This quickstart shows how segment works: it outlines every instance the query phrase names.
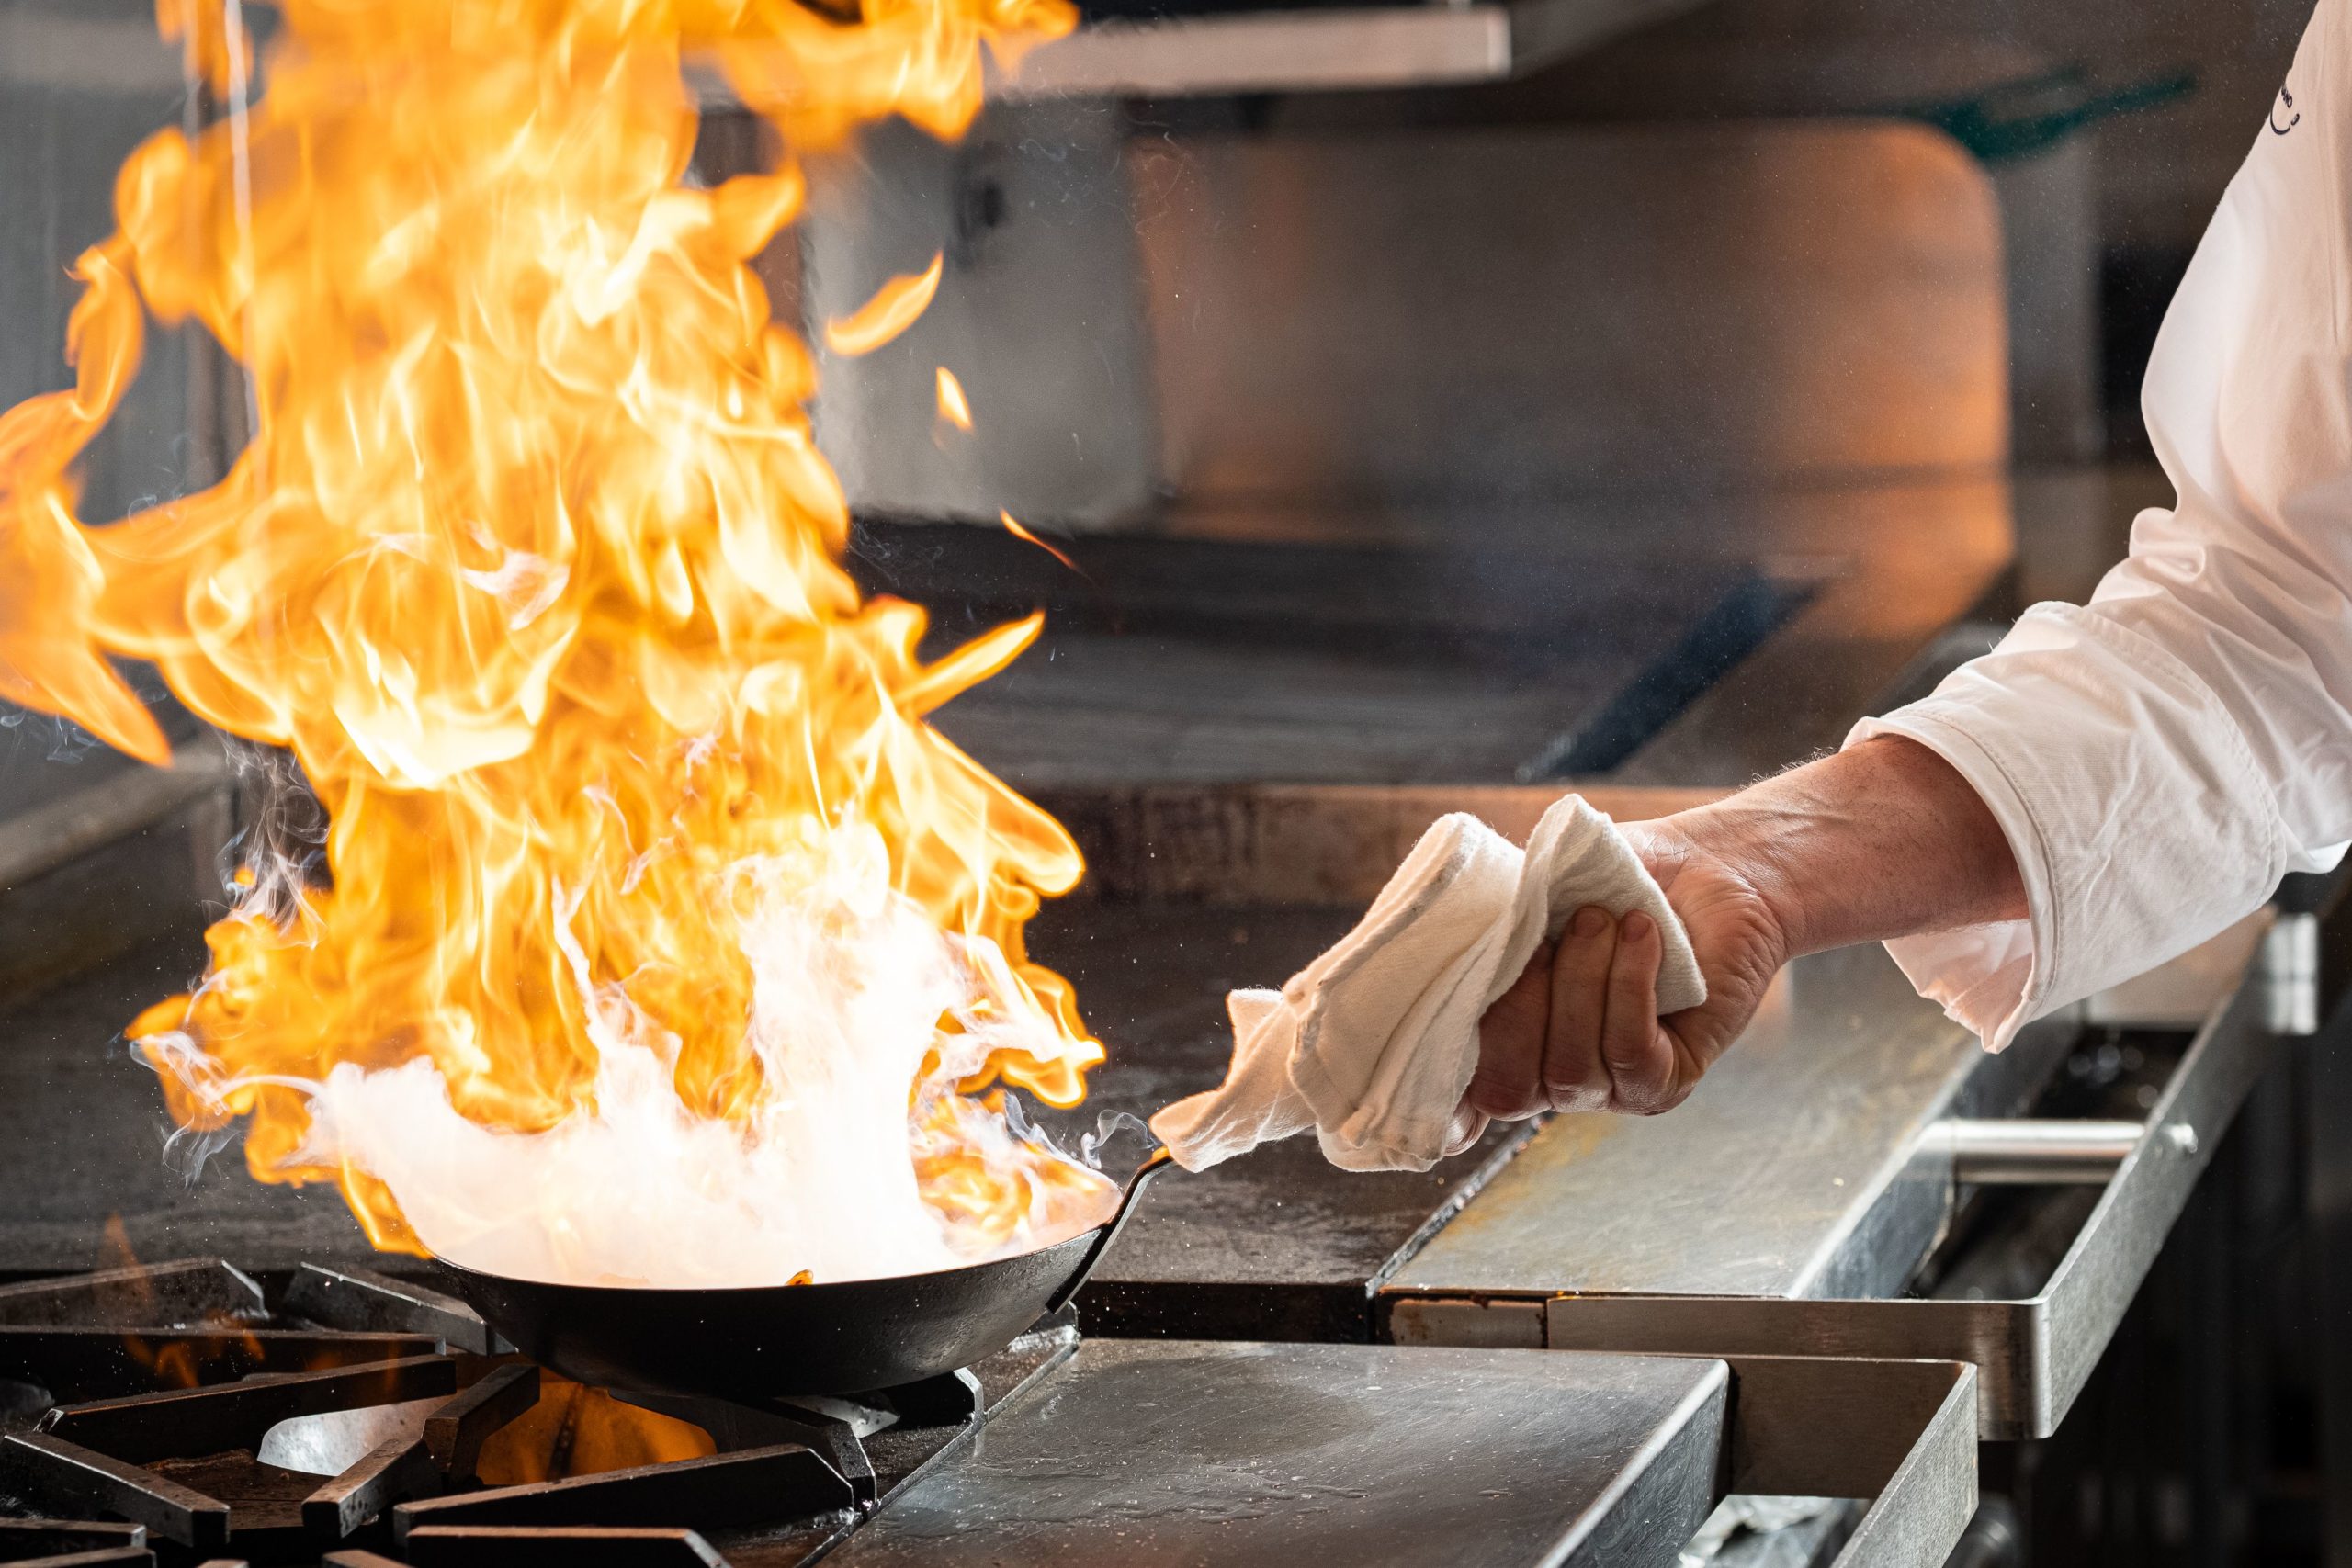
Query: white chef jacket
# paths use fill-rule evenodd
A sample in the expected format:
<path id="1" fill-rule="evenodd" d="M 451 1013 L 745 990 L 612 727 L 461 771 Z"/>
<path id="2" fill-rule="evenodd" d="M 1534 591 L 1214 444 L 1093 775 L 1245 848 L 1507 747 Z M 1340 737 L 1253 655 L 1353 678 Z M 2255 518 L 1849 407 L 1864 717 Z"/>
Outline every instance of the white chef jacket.
<path id="1" fill-rule="evenodd" d="M 2027 919 L 1909 938 L 1887 945 L 1917 988 L 1996 1049 L 2030 1020 L 2178 954 L 2259 907 L 2287 871 L 2331 868 L 2352 838 L 2352 352 L 2346 344 L 2352 220 L 2352 0 L 2322 0 L 2250 155 L 2232 182 L 2163 323 L 2143 385 L 2143 412 L 2177 504 L 2139 515 L 2128 554 L 2085 605 L 2037 604 L 1990 653 L 1960 669 L 1927 699 L 1858 727 L 1848 742 L 1894 733 L 1929 746 L 1965 776 L 2001 823 L 2022 874 Z"/>

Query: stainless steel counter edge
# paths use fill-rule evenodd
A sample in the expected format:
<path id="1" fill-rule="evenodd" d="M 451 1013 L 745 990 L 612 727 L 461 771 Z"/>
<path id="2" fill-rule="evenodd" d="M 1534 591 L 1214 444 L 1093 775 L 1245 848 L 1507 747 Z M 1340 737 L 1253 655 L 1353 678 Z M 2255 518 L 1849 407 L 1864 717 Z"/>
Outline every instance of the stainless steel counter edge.
<path id="1" fill-rule="evenodd" d="M 1588 1114 L 1555 1117 L 1476 1200 L 1393 1278 L 1393 1292 L 1449 1298 L 1536 1297 L 1568 1292 L 1645 1297 L 1723 1293 L 1754 1297 L 1878 1295 L 1899 1290 L 1942 1229 L 1951 1200 L 1948 1156 L 1917 1155 L 1920 1134 L 1956 1107 L 1973 1079 L 2009 1059 L 1986 1057 L 1973 1036 L 1916 995 L 1883 950 L 1860 947 L 1803 958 L 1776 980 L 1754 1022 L 1684 1106 L 1655 1119 Z"/>
<path id="2" fill-rule="evenodd" d="M 1980 1369 L 1978 1432 L 1986 1440 L 2044 1437 L 2055 1430 L 2084 1385 L 2240 1105 L 2270 1060 L 2276 1041 L 2267 1021 L 2268 998 L 2257 970 L 2212 1011 L 2157 1101 L 2137 1147 L 2124 1161 L 2042 1291 L 2026 1300 L 1803 1299 L 1681 1294 L 1555 1295 L 1477 1303 L 1440 1299 L 1406 1305 L 1403 1292 L 1390 1292 L 1392 1330 L 1400 1307 L 1409 1312 L 1412 1337 L 1435 1342 L 1464 1337 L 1570 1348 L 1720 1355 L 1764 1354 L 1963 1360 Z"/>
<path id="3" fill-rule="evenodd" d="M 201 802 L 224 806 L 232 782 L 226 758 L 215 746 L 201 741 L 182 743 L 168 768 L 141 767 L 0 823 L 0 891 L 28 883 Z M 204 834 L 205 842 L 192 852 L 202 856 L 216 852 L 229 831 L 225 815 Z M 214 869 L 208 862 L 200 868 L 208 874 Z"/>
<path id="4" fill-rule="evenodd" d="M 1965 1530 L 1979 1503 L 1975 1421 L 1977 1373 L 1973 1366 L 1951 1363 L 1917 1363 L 1921 1373 L 1949 1377 L 1942 1398 L 1897 1470 L 1872 1502 L 1835 1562 L 1834 1568 L 1941 1568 Z"/>
<path id="5" fill-rule="evenodd" d="M 1721 1495 L 1720 1450 L 1734 1444 L 1730 1371 L 1718 1359 L 1619 1474 L 1594 1500 L 1553 1560 L 1562 1568 L 1603 1568 L 1628 1560 L 1627 1506 L 1638 1497 L 1704 1496 L 1710 1505 Z M 1653 1505 L 1631 1510 L 1644 1545 L 1662 1546 L 1669 1555 L 1704 1522 L 1705 1506 L 1688 1517 L 1673 1517 Z M 1679 1487 L 1672 1481 L 1678 1474 L 1694 1477 L 1695 1484 Z"/>

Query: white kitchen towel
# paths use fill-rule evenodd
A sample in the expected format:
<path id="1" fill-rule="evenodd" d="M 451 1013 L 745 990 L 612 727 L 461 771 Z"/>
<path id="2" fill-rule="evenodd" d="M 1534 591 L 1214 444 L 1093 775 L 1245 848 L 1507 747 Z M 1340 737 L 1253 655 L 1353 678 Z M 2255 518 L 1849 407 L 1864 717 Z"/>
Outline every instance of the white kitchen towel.
<path id="1" fill-rule="evenodd" d="M 1344 1168 L 1422 1170 L 1475 1141 L 1487 1123 L 1459 1106 L 1477 1063 L 1479 1019 L 1519 976 L 1544 940 L 1557 936 L 1578 908 L 1598 905 L 1618 917 L 1640 908 L 1657 922 L 1665 942 L 1657 996 L 1661 1015 L 1702 1004 L 1706 991 L 1685 930 L 1626 840 L 1606 815 L 1572 795 L 1549 807 L 1522 852 L 1474 817 L 1453 813 L 1432 824 L 1349 935 L 1275 990 L 1233 990 L 1227 1000 L 1235 1035 L 1234 1059 L 1223 1086 L 1162 1108 L 1150 1127 L 1184 1168 L 1202 1170 L 1268 1141 L 1315 1129 L 1327 1158 Z"/>

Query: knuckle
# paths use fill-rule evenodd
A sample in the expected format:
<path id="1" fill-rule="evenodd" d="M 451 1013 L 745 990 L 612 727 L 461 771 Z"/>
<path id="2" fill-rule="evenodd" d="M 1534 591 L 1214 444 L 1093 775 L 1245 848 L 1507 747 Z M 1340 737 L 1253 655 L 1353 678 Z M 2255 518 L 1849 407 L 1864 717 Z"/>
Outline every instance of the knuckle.
<path id="1" fill-rule="evenodd" d="M 1497 1120 L 1519 1120 L 1531 1113 L 1524 1106 L 1529 1095 L 1521 1086 L 1482 1072 L 1474 1077 L 1464 1098 L 1473 1109 Z"/>
<path id="2" fill-rule="evenodd" d="M 1660 1115 L 1679 1107 L 1689 1097 L 1694 1085 L 1687 1084 L 1663 1084 L 1646 1086 L 1639 1103 L 1633 1109 L 1633 1113 L 1645 1117 Z"/>
<path id="3" fill-rule="evenodd" d="M 1579 1084 L 1547 1086 L 1547 1095 L 1551 1109 L 1556 1112 L 1577 1112 L 1604 1109 L 1608 1101 L 1608 1090 L 1605 1084 L 1577 1083 Z"/>
<path id="4" fill-rule="evenodd" d="M 1647 1065 L 1615 1074 L 1612 1085 L 1612 1106 L 1623 1113 L 1644 1116 L 1652 1115 L 1669 1108 L 1672 1101 L 1672 1089 Z"/>
<path id="5" fill-rule="evenodd" d="M 1592 1071 L 1579 1070 L 1549 1070 L 1543 1076 L 1542 1084 L 1548 1092 L 1561 1093 L 1580 1091 L 1589 1086 L 1599 1075 Z"/>

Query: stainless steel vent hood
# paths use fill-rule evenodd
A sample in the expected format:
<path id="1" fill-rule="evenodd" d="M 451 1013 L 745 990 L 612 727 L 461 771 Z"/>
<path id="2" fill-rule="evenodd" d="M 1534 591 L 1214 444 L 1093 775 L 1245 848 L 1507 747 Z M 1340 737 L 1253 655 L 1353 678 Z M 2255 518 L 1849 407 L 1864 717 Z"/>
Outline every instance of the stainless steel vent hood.
<path id="1" fill-rule="evenodd" d="M 1518 75 L 1697 6 L 1704 0 L 1428 0 L 1385 4 L 1373 0 L 1085 0 L 1082 24 L 1073 35 L 1025 54 L 1013 69 L 991 69 L 988 90 L 991 100 L 1012 102 L 1069 96 L 1177 97 L 1264 92 L 1363 89 L 1493 81 Z M 706 105 L 735 102 L 715 73 L 706 80 Z"/>

